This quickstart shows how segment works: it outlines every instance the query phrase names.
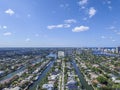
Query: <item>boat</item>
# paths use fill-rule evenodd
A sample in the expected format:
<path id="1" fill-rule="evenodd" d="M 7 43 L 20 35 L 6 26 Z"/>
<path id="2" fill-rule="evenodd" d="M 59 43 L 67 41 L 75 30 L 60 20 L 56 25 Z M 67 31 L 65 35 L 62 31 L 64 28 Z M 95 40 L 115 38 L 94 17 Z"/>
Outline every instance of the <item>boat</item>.
<path id="1" fill-rule="evenodd" d="M 38 80 L 39 76 L 36 76 L 34 80 Z"/>

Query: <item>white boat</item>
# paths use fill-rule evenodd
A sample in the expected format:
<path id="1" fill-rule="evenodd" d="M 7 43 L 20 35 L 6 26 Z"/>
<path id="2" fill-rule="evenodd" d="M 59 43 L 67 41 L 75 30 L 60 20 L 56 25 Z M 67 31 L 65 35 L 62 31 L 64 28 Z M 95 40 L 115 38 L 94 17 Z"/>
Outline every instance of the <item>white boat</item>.
<path id="1" fill-rule="evenodd" d="M 38 80 L 39 76 L 37 76 L 36 75 L 35 80 Z"/>

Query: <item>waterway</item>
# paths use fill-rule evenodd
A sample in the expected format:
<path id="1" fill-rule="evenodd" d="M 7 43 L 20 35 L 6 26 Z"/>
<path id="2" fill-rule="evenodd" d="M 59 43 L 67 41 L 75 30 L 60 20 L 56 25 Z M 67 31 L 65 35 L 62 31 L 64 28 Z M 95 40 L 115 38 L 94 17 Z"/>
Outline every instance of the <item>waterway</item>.
<path id="1" fill-rule="evenodd" d="M 93 51 L 93 55 L 96 55 L 105 56 L 118 57 L 120 56 L 119 54 L 107 53 L 108 52 L 97 51 Z"/>
<path id="2" fill-rule="evenodd" d="M 23 66 L 22 68 L 15 70 L 17 71 L 12 72 L 5 76 L 0 78 L 0 82 L 1 82 L 8 79 L 12 77 L 18 73 L 19 73 L 25 70 L 26 68 L 26 66 Z M 36 59 L 38 60 L 33 60 L 32 64 L 34 64 L 38 63 L 42 61 L 41 59 Z"/>
<path id="3" fill-rule="evenodd" d="M 79 78 L 82 85 L 82 88 L 86 90 L 94 90 L 92 86 L 88 85 L 88 84 L 80 70 L 77 66 L 75 60 L 72 60 L 71 62 L 75 70 L 77 75 L 78 75 L 78 79 Z"/>
<path id="4" fill-rule="evenodd" d="M 49 72 L 49 71 L 53 65 L 54 61 L 54 60 L 50 62 L 42 72 L 39 76 L 38 80 L 33 83 L 29 88 L 29 90 L 35 90 L 36 88 L 44 77 L 46 76 L 47 72 Z"/>
<path id="5" fill-rule="evenodd" d="M 10 78 L 17 74 L 18 73 L 25 70 L 25 66 L 21 68 L 11 73 L 10 73 L 7 75 L 1 78 L 0 77 L 0 82 Z"/>

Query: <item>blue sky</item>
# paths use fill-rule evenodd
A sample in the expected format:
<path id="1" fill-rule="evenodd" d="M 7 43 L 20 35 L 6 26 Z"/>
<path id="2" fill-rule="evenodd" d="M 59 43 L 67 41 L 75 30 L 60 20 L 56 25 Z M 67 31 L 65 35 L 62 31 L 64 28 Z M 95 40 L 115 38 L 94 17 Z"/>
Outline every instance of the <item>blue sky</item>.
<path id="1" fill-rule="evenodd" d="M 120 44 L 119 40 L 120 38 L 120 5 L 120 0 L 0 0 L 0 47 L 87 47 L 98 47 L 115 46 L 119 46 Z"/>

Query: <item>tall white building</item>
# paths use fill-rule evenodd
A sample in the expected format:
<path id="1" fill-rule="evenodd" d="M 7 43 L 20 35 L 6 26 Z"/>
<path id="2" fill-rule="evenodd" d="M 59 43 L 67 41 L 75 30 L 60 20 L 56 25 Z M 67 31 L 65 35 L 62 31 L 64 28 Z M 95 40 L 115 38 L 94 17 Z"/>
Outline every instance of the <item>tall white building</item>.
<path id="1" fill-rule="evenodd" d="M 64 51 L 58 51 L 58 58 L 64 57 L 65 56 Z"/>
<path id="2" fill-rule="evenodd" d="M 116 53 L 120 53 L 120 46 L 116 48 Z"/>

